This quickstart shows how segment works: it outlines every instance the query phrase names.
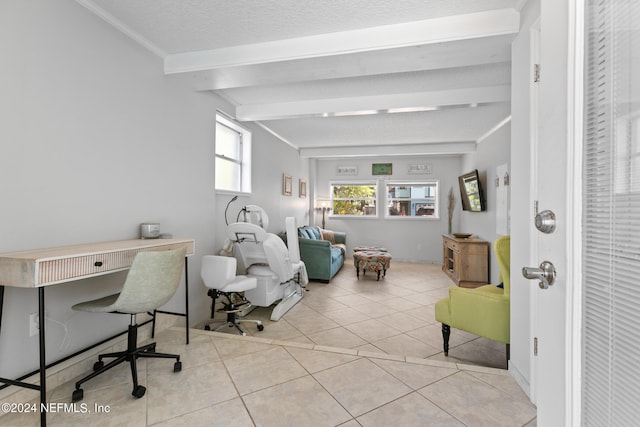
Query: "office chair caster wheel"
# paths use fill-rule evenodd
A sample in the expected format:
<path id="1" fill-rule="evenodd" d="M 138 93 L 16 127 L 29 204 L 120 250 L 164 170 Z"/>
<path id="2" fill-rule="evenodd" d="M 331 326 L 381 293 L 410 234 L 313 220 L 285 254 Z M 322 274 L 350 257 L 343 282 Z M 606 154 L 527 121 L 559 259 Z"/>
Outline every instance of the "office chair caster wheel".
<path id="1" fill-rule="evenodd" d="M 257 325 L 257 327 L 258 331 L 262 331 L 264 328 L 265 327 L 261 324 Z"/>
<path id="2" fill-rule="evenodd" d="M 77 389 L 73 391 L 72 396 L 72 402 L 74 402 L 81 401 L 83 398 L 83 389 Z"/>
<path id="3" fill-rule="evenodd" d="M 103 368 L 104 366 L 104 362 L 100 360 L 94 363 L 93 368 L 94 372 L 99 370 Z"/>
<path id="4" fill-rule="evenodd" d="M 155 352 L 156 348 L 156 344 L 154 343 L 153 345 L 145 350 L 145 352 Z"/>
<path id="5" fill-rule="evenodd" d="M 181 361 L 178 361 L 174 363 L 174 372 L 180 372 L 182 369 L 182 365 Z"/>
<path id="6" fill-rule="evenodd" d="M 204 328 L 204 330 L 210 331 L 211 329 L 212 328 L 208 325 L 207 324 Z"/>
<path id="7" fill-rule="evenodd" d="M 145 395 L 146 389 L 144 386 L 138 385 L 133 389 L 132 394 L 134 397 L 139 398 L 143 397 Z"/>

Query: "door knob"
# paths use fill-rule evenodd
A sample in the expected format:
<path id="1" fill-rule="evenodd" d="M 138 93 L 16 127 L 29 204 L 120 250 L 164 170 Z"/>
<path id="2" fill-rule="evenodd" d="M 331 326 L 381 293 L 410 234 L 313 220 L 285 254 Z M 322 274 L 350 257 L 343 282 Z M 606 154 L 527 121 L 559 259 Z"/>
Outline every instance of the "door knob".
<path id="1" fill-rule="evenodd" d="M 539 267 L 523 267 L 522 272 L 523 276 L 528 279 L 534 279 L 539 280 L 539 287 L 542 289 L 547 289 L 555 283 L 556 271 L 555 266 L 551 262 L 547 261 L 543 261 Z"/>

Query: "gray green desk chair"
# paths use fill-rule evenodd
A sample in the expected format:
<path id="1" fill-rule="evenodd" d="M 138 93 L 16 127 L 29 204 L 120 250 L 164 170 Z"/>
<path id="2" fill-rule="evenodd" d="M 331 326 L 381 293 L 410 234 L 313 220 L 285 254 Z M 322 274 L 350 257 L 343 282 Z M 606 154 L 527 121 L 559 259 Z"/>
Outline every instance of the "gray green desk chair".
<path id="1" fill-rule="evenodd" d="M 156 342 L 137 348 L 137 335 L 138 325 L 136 321 L 136 314 L 152 312 L 170 300 L 175 293 L 181 280 L 186 249 L 182 248 L 174 250 L 137 253 L 128 272 L 123 288 L 119 293 L 74 305 L 73 310 L 95 313 L 117 313 L 130 315 L 130 324 L 128 328 L 128 342 L 126 351 L 98 355 L 98 361 L 93 365 L 94 372 L 76 382 L 75 389 L 72 395 L 72 402 L 83 400 L 83 393 L 82 384 L 95 377 L 126 361 L 130 363 L 133 385 L 132 395 L 137 398 L 143 397 L 147 389 L 138 383 L 136 362 L 137 358 L 172 358 L 176 360 L 174 364 L 174 372 L 180 372 L 182 367 L 179 355 L 160 353 L 155 352 Z M 115 358 L 107 364 L 103 364 L 103 358 Z"/>

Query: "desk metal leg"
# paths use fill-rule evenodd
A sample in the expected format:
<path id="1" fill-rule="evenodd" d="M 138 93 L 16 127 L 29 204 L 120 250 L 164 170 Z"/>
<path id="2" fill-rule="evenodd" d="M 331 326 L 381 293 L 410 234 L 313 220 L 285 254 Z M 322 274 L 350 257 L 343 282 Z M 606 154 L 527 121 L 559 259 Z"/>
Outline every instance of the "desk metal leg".
<path id="1" fill-rule="evenodd" d="M 188 280 L 188 259 L 189 258 L 185 257 L 185 315 L 186 337 L 186 344 L 189 344 L 189 311 L 188 294 L 189 290 L 188 285 L 189 281 Z"/>
<path id="2" fill-rule="evenodd" d="M 31 383 L 27 383 L 20 380 L 15 380 L 0 378 L 0 383 L 22 387 L 40 391 L 40 426 L 46 427 L 46 362 L 45 329 L 45 306 L 44 287 L 39 287 L 38 292 L 39 310 L 38 308 L 39 338 L 39 370 L 40 384 L 36 385 Z M 0 287 L 0 303 L 2 302 L 4 287 Z M 35 371 L 29 375 L 35 374 Z"/>
<path id="3" fill-rule="evenodd" d="M 0 284 L 0 333 L 1 331 L 2 320 L 3 306 L 4 292 L 5 286 L 1 286 Z"/>
<path id="4" fill-rule="evenodd" d="M 155 335 L 155 326 L 156 314 L 159 313 L 181 316 L 185 316 L 186 338 L 186 344 L 189 345 L 189 311 L 188 294 L 189 290 L 188 283 L 188 259 L 189 258 L 185 257 L 185 268 L 184 266 L 185 274 L 185 312 L 181 313 L 159 310 L 154 310 L 153 315 L 152 332 L 151 337 L 153 338 Z"/>
<path id="5" fill-rule="evenodd" d="M 43 410 L 46 404 L 46 356 L 45 333 L 45 308 L 44 287 L 38 287 L 39 295 L 39 353 L 40 361 L 39 359 L 40 369 L 40 418 L 42 427 L 46 426 L 46 411 Z"/>

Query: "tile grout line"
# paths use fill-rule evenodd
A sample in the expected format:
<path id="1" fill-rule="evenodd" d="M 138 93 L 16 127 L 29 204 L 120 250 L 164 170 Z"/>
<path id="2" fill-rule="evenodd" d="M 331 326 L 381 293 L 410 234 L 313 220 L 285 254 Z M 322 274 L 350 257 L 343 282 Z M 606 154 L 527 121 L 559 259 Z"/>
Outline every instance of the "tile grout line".
<path id="1" fill-rule="evenodd" d="M 195 328 L 194 332 L 199 333 L 211 334 L 215 337 L 226 339 L 235 339 L 251 341 L 270 345 L 285 346 L 310 349 L 311 350 L 351 355 L 368 358 L 373 358 L 386 360 L 403 361 L 411 364 L 430 365 L 451 368 L 461 372 L 469 371 L 504 376 L 509 372 L 502 369 L 453 362 L 424 359 L 412 356 L 398 355 L 383 353 L 378 354 L 364 351 L 364 354 L 360 354 L 361 350 L 348 349 L 314 344 L 310 346 L 295 341 L 277 340 L 261 338 L 247 335 L 248 336 L 233 335 L 211 331 L 202 331 Z M 175 326 L 170 329 L 180 329 Z"/>

